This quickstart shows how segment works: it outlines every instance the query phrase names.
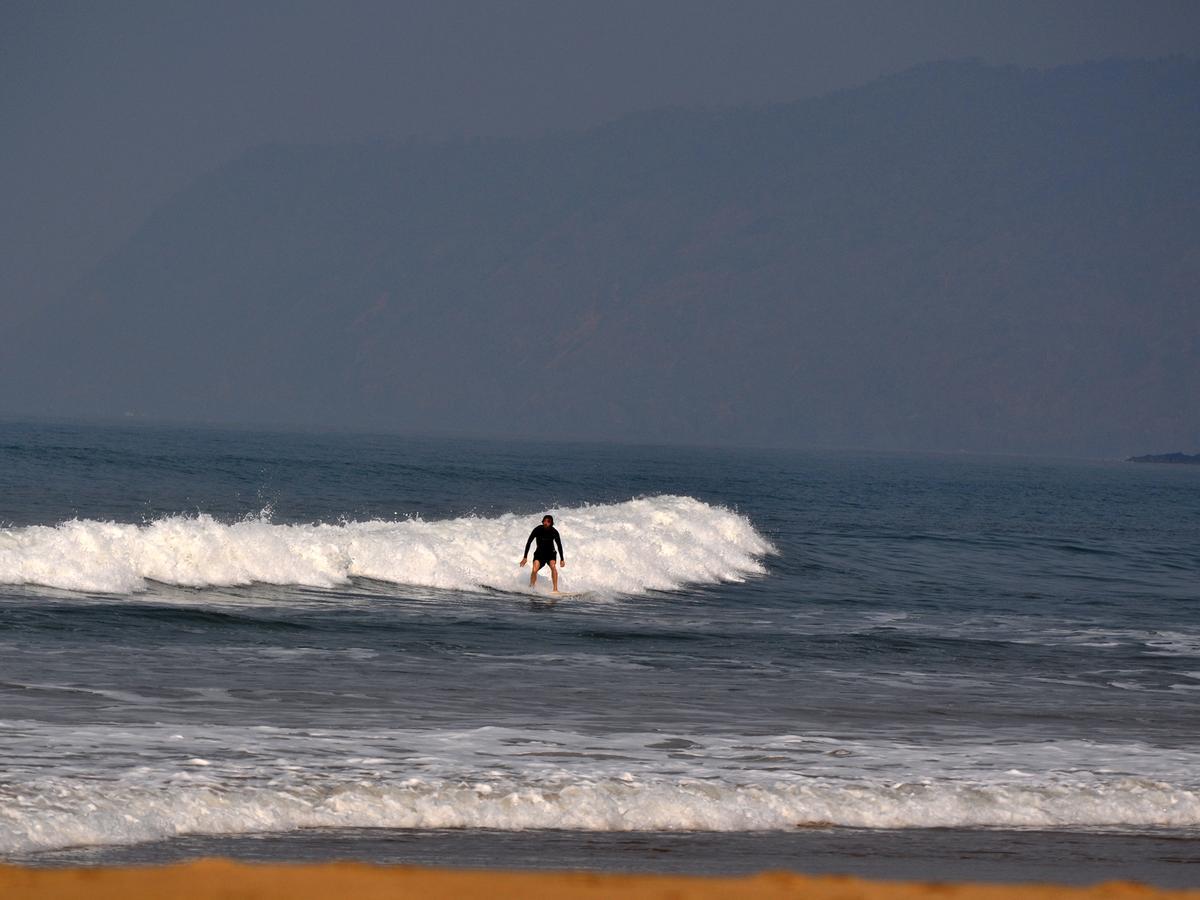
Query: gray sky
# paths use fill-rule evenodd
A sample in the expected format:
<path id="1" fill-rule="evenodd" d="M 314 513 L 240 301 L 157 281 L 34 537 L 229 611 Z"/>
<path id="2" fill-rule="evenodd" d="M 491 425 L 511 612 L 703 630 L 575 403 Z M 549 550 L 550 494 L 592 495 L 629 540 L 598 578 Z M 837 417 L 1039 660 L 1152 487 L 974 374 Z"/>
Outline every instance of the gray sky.
<path id="1" fill-rule="evenodd" d="M 9 0 L 0 7 L 0 186 L 6 213 L 0 220 L 0 328 L 62 290 L 128 237 L 153 207 L 201 173 L 265 141 L 316 142 L 415 136 L 524 135 L 596 124 L 633 110 L 669 105 L 762 103 L 800 98 L 858 84 L 921 62 L 975 56 L 989 62 L 1044 66 L 1115 56 L 1142 57 L 1200 53 L 1200 4 L 1193 2 L 1114 2 L 1070 0 L 827 2 L 641 0 L 485 2 L 171 2 L 167 0 L 98 3 Z"/>

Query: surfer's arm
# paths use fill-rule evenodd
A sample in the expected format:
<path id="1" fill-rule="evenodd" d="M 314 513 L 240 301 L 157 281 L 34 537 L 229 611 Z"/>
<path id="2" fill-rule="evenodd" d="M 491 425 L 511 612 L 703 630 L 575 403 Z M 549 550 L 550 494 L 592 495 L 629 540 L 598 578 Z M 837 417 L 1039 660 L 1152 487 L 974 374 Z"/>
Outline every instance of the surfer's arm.
<path id="1" fill-rule="evenodd" d="M 565 555 L 563 551 L 561 539 L 556 529 L 554 535 L 554 541 L 557 547 L 559 558 L 562 564 L 565 564 Z"/>
<path id="2" fill-rule="evenodd" d="M 530 534 L 524 548 L 522 559 L 528 559 L 528 551 L 535 538 L 537 529 L 535 528 Z"/>

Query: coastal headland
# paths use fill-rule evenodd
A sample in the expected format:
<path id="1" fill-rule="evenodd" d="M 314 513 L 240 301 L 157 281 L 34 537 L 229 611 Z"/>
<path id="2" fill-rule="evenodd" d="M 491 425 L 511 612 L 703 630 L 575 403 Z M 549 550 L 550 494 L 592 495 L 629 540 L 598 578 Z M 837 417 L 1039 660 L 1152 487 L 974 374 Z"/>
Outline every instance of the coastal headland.
<path id="1" fill-rule="evenodd" d="M 1190 454 L 1178 452 L 1165 454 L 1147 455 L 1129 457 L 1127 461 L 1138 463 L 1188 464 L 1195 465 L 1200 464 L 1200 454 Z"/>

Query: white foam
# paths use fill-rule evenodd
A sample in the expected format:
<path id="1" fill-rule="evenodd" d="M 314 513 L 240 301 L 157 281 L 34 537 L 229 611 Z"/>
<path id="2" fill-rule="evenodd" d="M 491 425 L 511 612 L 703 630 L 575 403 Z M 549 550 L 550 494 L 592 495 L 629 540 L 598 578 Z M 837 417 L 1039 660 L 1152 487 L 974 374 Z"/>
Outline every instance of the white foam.
<path id="1" fill-rule="evenodd" d="M 282 525 L 260 518 L 224 524 L 207 515 L 170 517 L 141 525 L 75 519 L 55 526 L 28 526 L 0 530 L 0 583 L 40 585 L 67 590 L 127 594 L 144 590 L 150 581 L 193 587 L 246 585 L 256 583 L 333 587 L 356 577 L 438 589 L 519 589 L 529 576 L 516 566 L 528 532 L 539 516 L 506 514 L 496 518 L 469 517 L 437 521 L 420 520 L 348 522 L 336 524 Z M 551 510 L 563 535 L 568 564 L 562 576 L 565 590 L 628 594 L 673 589 L 689 584 L 739 580 L 764 571 L 759 559 L 774 550 L 743 515 L 684 496 L 657 496 L 614 504 Z"/>
<path id="2" fill-rule="evenodd" d="M 321 779 L 309 784 L 250 787 L 204 779 L 207 761 L 189 760 L 196 773 L 191 784 L 181 773 L 171 785 L 159 787 L 58 780 L 42 782 L 33 795 L 12 796 L 0 787 L 0 854 L 10 855 L 70 846 L 138 843 L 185 834 L 231 834 L 290 831 L 301 828 L 372 827 L 425 829 L 480 828 L 506 830 L 557 829 L 588 831 L 780 831 L 820 823 L 865 828 L 988 827 L 1192 827 L 1200 825 L 1200 794 L 1164 783 L 1130 778 L 1101 783 L 988 784 L 939 781 L 892 783 L 816 781 L 737 785 L 688 780 L 618 778 L 527 781 L 501 778 L 474 781 L 406 779 L 391 783 Z"/>
<path id="3" fill-rule="evenodd" d="M 1085 742 L 921 744 L 851 742 L 822 735 L 665 735 L 660 732 L 607 734 L 488 727 L 461 731 L 305 729 L 207 725 L 82 726 L 0 721 L 6 765 L 0 784 L 0 856 L 78 845 L 136 843 L 186 834 L 236 834 L 316 827 L 559 829 L 590 831 L 686 830 L 741 831 L 785 830 L 819 823 L 868 828 L 985 827 L 1133 829 L 1200 826 L 1199 750 Z"/>

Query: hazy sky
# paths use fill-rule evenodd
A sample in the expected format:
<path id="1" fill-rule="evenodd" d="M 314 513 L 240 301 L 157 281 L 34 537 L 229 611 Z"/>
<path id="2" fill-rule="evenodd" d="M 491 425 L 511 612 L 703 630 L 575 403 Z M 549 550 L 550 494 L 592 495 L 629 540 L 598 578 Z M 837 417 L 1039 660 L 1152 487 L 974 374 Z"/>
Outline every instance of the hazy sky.
<path id="1" fill-rule="evenodd" d="M 1139 57 L 1200 53 L 1200 3 L 1082 0 L 827 2 L 636 0 L 493 2 L 217 2 L 60 2 L 8 0 L 0 6 L 0 192 L 0 328 L 60 291 L 128 237 L 152 208 L 196 175 L 267 141 L 321 142 L 376 137 L 524 134 L 592 125 L 633 110 L 668 105 L 759 103 L 800 98 L 862 83 L 920 62 L 965 57 L 1037 67 L 1114 56 Z"/>

